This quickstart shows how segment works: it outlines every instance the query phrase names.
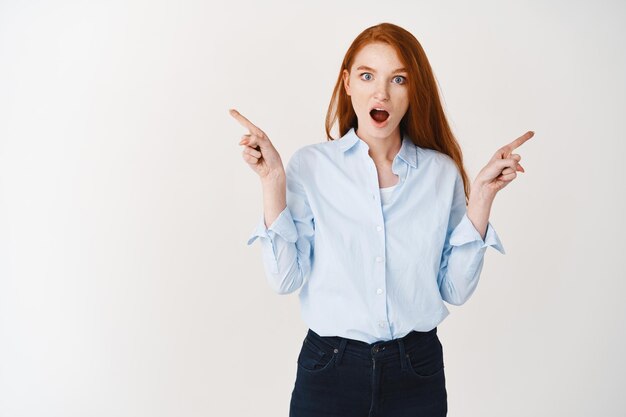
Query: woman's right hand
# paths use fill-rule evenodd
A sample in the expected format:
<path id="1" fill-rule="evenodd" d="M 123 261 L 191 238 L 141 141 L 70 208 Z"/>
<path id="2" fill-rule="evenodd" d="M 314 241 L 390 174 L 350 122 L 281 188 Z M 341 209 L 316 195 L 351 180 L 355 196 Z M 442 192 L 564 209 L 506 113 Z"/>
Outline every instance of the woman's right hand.
<path id="1" fill-rule="evenodd" d="M 271 178 L 276 176 L 285 175 L 283 164 L 279 154 L 265 133 L 259 128 L 252 123 L 235 109 L 230 109 L 229 112 L 240 124 L 248 129 L 251 133 L 243 135 L 239 145 L 245 145 L 242 152 L 243 158 L 248 165 L 257 173 L 262 180 Z"/>

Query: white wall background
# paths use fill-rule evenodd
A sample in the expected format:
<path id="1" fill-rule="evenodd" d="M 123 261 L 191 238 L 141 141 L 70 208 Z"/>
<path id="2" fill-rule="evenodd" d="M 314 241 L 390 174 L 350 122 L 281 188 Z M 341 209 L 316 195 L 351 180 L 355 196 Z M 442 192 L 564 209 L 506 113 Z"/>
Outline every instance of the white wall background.
<path id="1" fill-rule="evenodd" d="M 387 20 L 414 32 L 427 52 L 440 85 L 452 126 L 463 148 L 472 179 L 497 148 L 531 129 L 537 134 L 519 149 L 526 171 L 498 195 L 490 219 L 502 239 L 507 255 L 488 250 L 478 290 L 464 306 L 456 307 L 438 329 L 444 348 L 450 416 L 622 416 L 626 405 L 626 325 L 624 254 L 626 63 L 626 4 L 620 1 L 426 2 L 376 1 L 316 2 L 304 7 L 290 2 L 116 1 L 0 1 L 0 417 L 61 416 L 286 416 L 296 370 L 296 360 L 306 329 L 300 317 L 297 293 L 282 297 L 271 292 L 263 274 L 260 246 L 247 247 L 245 243 L 263 209 L 259 181 L 243 160 L 237 142 L 245 131 L 227 112 L 228 107 L 236 108 L 267 132 L 286 162 L 298 147 L 324 141 L 323 120 L 343 54 L 355 36 L 367 27 Z"/>

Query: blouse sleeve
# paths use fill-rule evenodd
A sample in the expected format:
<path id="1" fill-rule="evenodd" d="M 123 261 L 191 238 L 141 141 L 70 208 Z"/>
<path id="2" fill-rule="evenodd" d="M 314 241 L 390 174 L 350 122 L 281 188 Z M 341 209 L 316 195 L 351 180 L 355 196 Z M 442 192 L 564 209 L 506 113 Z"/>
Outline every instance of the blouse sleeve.
<path id="1" fill-rule="evenodd" d="M 259 237 L 262 245 L 263 262 L 268 283 L 274 291 L 280 294 L 288 294 L 300 288 L 309 274 L 313 258 L 314 236 L 314 219 L 301 179 L 299 161 L 299 152 L 297 151 L 292 157 L 286 167 L 286 207 L 269 227 L 265 227 L 264 212 L 247 242 L 249 246 Z"/>
<path id="2" fill-rule="evenodd" d="M 502 244 L 493 226 L 488 222 L 484 241 L 468 217 L 462 178 L 457 169 L 457 174 L 454 189 L 454 195 L 450 213 L 447 231 L 440 264 L 440 268 L 437 280 L 442 299 L 447 302 L 454 305 L 460 305 L 466 302 L 472 295 L 478 283 L 484 260 L 484 255 L 487 247 L 492 246 L 501 253 L 505 254 Z"/>

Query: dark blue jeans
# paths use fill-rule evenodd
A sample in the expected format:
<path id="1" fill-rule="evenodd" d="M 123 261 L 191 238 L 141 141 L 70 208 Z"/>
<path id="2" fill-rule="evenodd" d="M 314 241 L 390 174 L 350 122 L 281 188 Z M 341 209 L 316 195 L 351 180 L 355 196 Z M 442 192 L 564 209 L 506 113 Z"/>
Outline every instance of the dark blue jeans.
<path id="1" fill-rule="evenodd" d="M 447 415 L 447 395 L 445 384 L 443 349 L 435 328 L 427 332 L 413 331 L 402 338 L 370 344 L 356 340 L 333 336 L 320 336 L 309 328 L 297 360 L 297 374 L 290 405 L 289 417 L 441 417 Z"/>

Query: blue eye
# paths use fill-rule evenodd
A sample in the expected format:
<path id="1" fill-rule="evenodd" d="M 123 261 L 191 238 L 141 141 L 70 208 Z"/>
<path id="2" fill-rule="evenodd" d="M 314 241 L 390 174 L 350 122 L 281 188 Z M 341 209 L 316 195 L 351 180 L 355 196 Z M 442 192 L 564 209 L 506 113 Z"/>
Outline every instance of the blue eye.
<path id="1" fill-rule="evenodd" d="M 371 73 L 362 73 L 361 76 L 363 79 L 363 76 L 368 75 L 370 76 L 370 78 L 364 80 L 369 81 L 371 79 Z"/>
<path id="2" fill-rule="evenodd" d="M 397 83 L 399 84 L 403 84 L 406 83 L 406 78 L 402 76 L 397 76 L 393 78 L 395 79 L 393 80 L 397 79 L 401 79 L 401 81 Z"/>

